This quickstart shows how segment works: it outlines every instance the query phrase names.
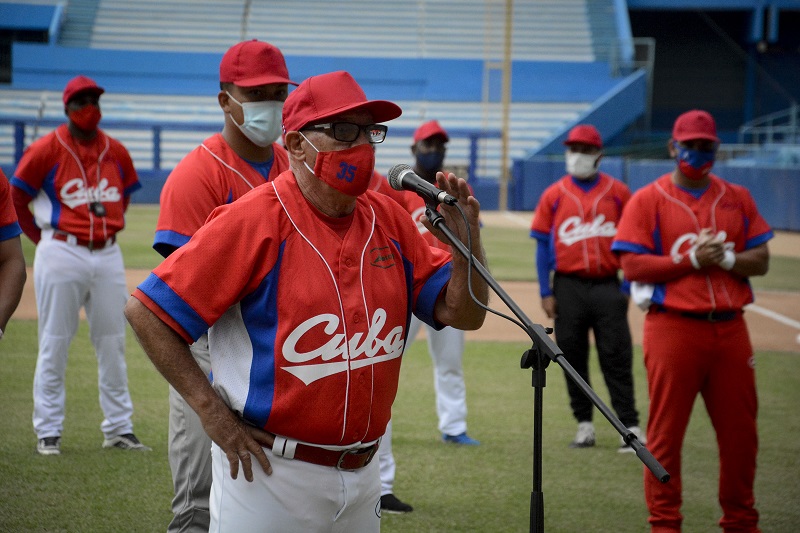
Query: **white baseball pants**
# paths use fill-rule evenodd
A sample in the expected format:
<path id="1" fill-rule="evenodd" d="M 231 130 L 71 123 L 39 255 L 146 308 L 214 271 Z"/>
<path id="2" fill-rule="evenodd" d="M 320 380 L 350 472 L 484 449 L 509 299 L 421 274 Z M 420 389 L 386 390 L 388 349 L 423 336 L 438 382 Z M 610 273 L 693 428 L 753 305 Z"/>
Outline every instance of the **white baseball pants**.
<path id="1" fill-rule="evenodd" d="M 33 385 L 33 426 L 38 438 L 60 436 L 63 430 L 66 397 L 65 376 L 69 347 L 78 327 L 80 308 L 85 309 L 90 329 L 90 337 L 97 358 L 100 405 L 104 415 L 100 428 L 107 439 L 132 432 L 132 403 L 128 389 L 125 350 L 126 323 L 123 310 L 128 297 L 122 255 L 118 245 L 114 244 L 101 250 L 91 251 L 85 247 L 54 240 L 44 236 L 36 248 L 34 263 L 34 282 L 38 313 L 38 328 L 39 350 Z"/>
<path id="2" fill-rule="evenodd" d="M 229 462 L 219 446 L 212 444 L 212 461 L 213 479 L 210 502 L 211 525 L 208 532 L 267 533 L 377 533 L 380 529 L 380 492 L 377 460 L 356 471 L 348 471 L 275 456 L 270 449 L 264 449 L 273 469 L 273 475 L 266 476 L 257 461 L 253 461 L 253 482 L 246 481 L 240 467 L 238 479 L 231 479 Z"/>

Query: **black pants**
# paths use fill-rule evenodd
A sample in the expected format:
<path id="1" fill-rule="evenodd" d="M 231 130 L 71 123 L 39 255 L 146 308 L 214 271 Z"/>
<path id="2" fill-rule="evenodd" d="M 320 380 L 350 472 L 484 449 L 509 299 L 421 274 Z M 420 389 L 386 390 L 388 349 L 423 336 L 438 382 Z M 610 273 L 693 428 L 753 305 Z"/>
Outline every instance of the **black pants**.
<path id="1" fill-rule="evenodd" d="M 591 384 L 588 371 L 589 343 L 589 329 L 593 332 L 598 353 L 600 367 L 609 391 L 612 406 L 621 422 L 627 427 L 639 425 L 639 417 L 635 405 L 632 370 L 632 341 L 627 317 L 628 299 L 620 290 L 617 278 L 587 279 L 556 273 L 553 287 L 557 308 L 555 323 L 556 340 L 566 359 L 586 382 Z M 573 381 L 565 375 L 572 411 L 578 422 L 593 421 L 593 404 Z"/>

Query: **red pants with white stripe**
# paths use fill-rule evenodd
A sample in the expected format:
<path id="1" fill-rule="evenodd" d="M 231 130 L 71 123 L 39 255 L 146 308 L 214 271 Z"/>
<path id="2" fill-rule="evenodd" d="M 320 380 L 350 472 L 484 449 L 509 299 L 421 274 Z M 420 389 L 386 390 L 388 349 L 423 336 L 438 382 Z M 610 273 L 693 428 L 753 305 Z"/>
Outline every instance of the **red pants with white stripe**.
<path id="1" fill-rule="evenodd" d="M 670 481 L 663 485 L 646 468 L 644 474 L 645 495 L 650 515 L 651 531 L 661 533 L 680 531 L 682 520 L 680 509 L 682 501 L 681 449 L 694 402 L 699 392 L 702 397 L 716 433 L 720 460 L 719 501 L 724 514 L 719 523 L 725 532 L 758 532 L 758 513 L 754 507 L 754 483 L 758 443 L 756 423 L 757 403 L 752 348 L 745 322 L 741 314 L 729 321 L 713 322 L 685 317 L 675 313 L 650 311 L 646 317 L 644 329 L 644 360 L 648 378 L 650 402 L 647 435 L 648 448 L 671 475 Z"/>

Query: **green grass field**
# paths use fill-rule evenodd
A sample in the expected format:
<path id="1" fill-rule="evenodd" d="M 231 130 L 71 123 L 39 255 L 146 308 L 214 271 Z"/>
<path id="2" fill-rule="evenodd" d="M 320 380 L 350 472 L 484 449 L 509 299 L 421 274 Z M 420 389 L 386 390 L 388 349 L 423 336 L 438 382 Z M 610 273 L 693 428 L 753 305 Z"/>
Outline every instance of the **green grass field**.
<path id="1" fill-rule="evenodd" d="M 128 340 L 129 383 L 135 406 L 134 424 L 137 435 L 154 450 L 150 453 L 133 453 L 102 449 L 96 365 L 84 322 L 72 345 L 67 372 L 67 414 L 61 457 L 37 456 L 31 421 L 31 386 L 36 357 L 36 321 L 14 319 L 0 345 L 0 415 L 4 426 L 0 443 L 0 532 L 163 532 L 170 519 L 171 482 L 167 458 L 167 387 L 132 336 Z M 404 356 L 400 389 L 394 409 L 394 451 L 397 462 L 396 494 L 416 507 L 409 516 L 386 515 L 382 520 L 383 532 L 528 532 L 530 493 L 532 489 L 533 392 L 529 370 L 518 368 L 526 344 L 469 342 L 463 359 L 468 388 L 470 435 L 482 441 L 482 446 L 461 448 L 441 444 L 436 428 L 431 362 L 423 342 L 415 342 Z M 641 464 L 633 454 L 617 454 L 618 437 L 612 427 L 597 414 L 598 444 L 594 449 L 574 450 L 566 448 L 575 431 L 561 370 L 551 364 L 544 396 L 543 486 L 545 502 L 545 527 L 548 532 L 647 532 Z M 793 354 L 760 352 L 756 355 L 760 405 L 760 450 L 756 494 L 763 532 L 794 533 L 800 520 L 800 461 L 800 420 L 795 413 L 800 402 L 800 358 Z M 686 436 L 684 451 L 684 510 L 686 532 L 716 532 L 720 511 L 716 499 L 718 467 L 714 434 L 700 400 Z M 533 247 L 525 231 L 485 228 L 484 234 L 490 267 L 498 279 L 533 279 Z M 150 247 L 156 214 L 153 206 L 132 206 L 127 229 L 120 240 L 129 267 L 152 268 L 159 260 Z M 791 287 L 800 262 L 774 258 L 771 272 L 762 282 L 771 288 Z M 637 348 L 634 369 L 638 407 L 643 416 L 647 413 L 647 393 L 641 353 Z M 596 392 L 607 402 L 608 396 L 593 356 L 591 373 Z M 26 244 L 26 253 L 32 259 L 32 248 Z"/>

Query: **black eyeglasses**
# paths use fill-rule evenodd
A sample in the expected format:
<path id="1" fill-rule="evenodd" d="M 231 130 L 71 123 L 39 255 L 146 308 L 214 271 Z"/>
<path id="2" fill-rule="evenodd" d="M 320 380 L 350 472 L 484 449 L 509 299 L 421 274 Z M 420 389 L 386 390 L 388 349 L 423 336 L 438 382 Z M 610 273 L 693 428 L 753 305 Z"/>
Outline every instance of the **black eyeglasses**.
<path id="1" fill-rule="evenodd" d="M 352 142 L 357 139 L 361 131 L 365 132 L 371 143 L 375 144 L 382 143 L 385 139 L 388 129 L 387 125 L 373 124 L 363 126 L 348 122 L 331 122 L 333 123 L 320 124 L 309 126 L 303 129 L 315 129 L 332 130 L 334 139 L 343 142 Z"/>

